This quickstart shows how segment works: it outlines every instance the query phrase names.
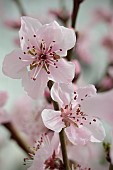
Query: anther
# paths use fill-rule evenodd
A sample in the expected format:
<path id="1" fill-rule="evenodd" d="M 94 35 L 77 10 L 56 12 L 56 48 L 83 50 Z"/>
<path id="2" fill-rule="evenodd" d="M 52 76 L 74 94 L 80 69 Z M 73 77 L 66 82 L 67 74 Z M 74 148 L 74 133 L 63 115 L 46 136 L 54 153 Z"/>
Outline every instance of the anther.
<path id="1" fill-rule="evenodd" d="M 35 81 L 37 79 L 33 77 L 32 79 Z"/>

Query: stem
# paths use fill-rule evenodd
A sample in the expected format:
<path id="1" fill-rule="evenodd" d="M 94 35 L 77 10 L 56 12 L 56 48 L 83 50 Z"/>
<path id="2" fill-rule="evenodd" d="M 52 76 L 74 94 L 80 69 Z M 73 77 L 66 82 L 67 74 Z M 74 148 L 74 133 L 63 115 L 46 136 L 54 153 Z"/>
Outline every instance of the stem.
<path id="1" fill-rule="evenodd" d="M 64 130 L 63 128 L 59 134 L 61 146 L 62 154 L 64 164 L 65 168 L 65 170 L 70 170 L 69 163 L 67 155 L 66 145 L 65 138 Z"/>
<path id="2" fill-rule="evenodd" d="M 110 162 L 109 170 L 113 170 L 113 166 Z"/>
<path id="3" fill-rule="evenodd" d="M 75 29 L 77 20 L 78 13 L 81 2 L 83 2 L 83 0 L 73 0 L 73 8 L 71 20 L 71 26 L 74 30 Z M 66 58 L 67 58 L 68 61 L 70 61 L 72 56 L 73 48 L 69 50 Z"/>
<path id="4" fill-rule="evenodd" d="M 63 128 L 59 134 L 60 141 L 61 145 L 62 154 L 64 166 L 65 170 L 70 170 L 68 158 L 67 154 L 66 145 L 64 131 L 64 130 Z M 58 103 L 52 100 L 53 104 L 55 110 L 58 111 L 59 109 Z M 50 81 L 49 80 L 48 85 L 49 90 L 51 90 L 53 83 L 54 82 Z"/>
<path id="5" fill-rule="evenodd" d="M 27 145 L 26 141 L 22 140 L 24 139 L 22 138 L 17 130 L 18 129 L 14 129 L 16 128 L 9 122 L 8 123 L 4 123 L 3 126 L 10 131 L 11 135 L 11 138 L 15 140 L 20 147 L 29 155 L 29 153 L 33 153 L 31 154 L 35 153 L 30 149 L 28 143 Z"/>
<path id="6" fill-rule="evenodd" d="M 65 136 L 64 130 L 63 128 L 59 134 L 60 141 L 61 145 L 62 154 L 64 165 L 65 170 L 70 170 L 68 158 L 67 153 L 66 147 Z M 59 107 L 57 102 L 53 101 L 54 108 L 55 110 L 59 110 Z"/>
<path id="7" fill-rule="evenodd" d="M 73 0 L 73 5 L 72 18 L 72 25 L 71 23 L 72 28 L 75 28 L 75 26 L 77 18 L 79 7 L 80 3 L 79 0 Z"/>
<path id="8" fill-rule="evenodd" d="M 25 16 L 26 14 L 20 1 L 21 0 L 13 0 L 16 4 L 20 12 L 21 16 Z"/>
<path id="9" fill-rule="evenodd" d="M 113 8 L 113 0 L 110 0 L 110 7 Z"/>

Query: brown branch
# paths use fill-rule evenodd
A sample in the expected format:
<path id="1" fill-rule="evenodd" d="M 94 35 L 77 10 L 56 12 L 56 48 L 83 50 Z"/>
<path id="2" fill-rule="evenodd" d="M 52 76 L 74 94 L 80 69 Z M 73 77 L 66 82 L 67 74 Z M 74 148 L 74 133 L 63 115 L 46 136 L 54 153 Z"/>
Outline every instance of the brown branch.
<path id="1" fill-rule="evenodd" d="M 21 15 L 21 16 L 25 16 L 26 14 L 22 5 L 20 1 L 21 0 L 13 0 L 16 4 L 18 8 Z"/>
<path id="2" fill-rule="evenodd" d="M 110 162 L 109 170 L 113 170 L 113 166 Z"/>
<path id="3" fill-rule="evenodd" d="M 73 5 L 72 18 L 72 25 L 71 23 L 72 28 L 75 28 L 77 18 L 79 9 L 81 2 L 83 2 L 83 0 L 73 0 Z"/>
<path id="4" fill-rule="evenodd" d="M 73 0 L 73 7 L 71 21 L 71 26 L 74 30 L 75 29 L 77 20 L 78 13 L 80 5 L 84 0 Z M 70 61 L 72 57 L 73 48 L 69 50 L 66 58 L 67 58 L 68 61 Z"/>
<path id="5" fill-rule="evenodd" d="M 29 153 L 30 153 L 34 154 L 33 150 L 29 148 L 29 146 L 25 140 L 23 140 L 23 139 L 17 130 L 13 125 L 12 123 L 8 122 L 9 123 L 4 123 L 3 125 L 7 130 L 8 128 L 8 132 L 9 130 L 11 134 L 11 139 L 14 139 L 20 147 L 21 148 L 29 155 Z"/>

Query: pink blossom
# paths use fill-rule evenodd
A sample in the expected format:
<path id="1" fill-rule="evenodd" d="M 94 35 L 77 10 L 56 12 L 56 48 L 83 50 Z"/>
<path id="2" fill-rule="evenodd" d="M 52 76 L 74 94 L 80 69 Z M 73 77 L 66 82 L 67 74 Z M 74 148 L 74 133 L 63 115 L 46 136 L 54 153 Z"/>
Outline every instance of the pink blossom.
<path id="1" fill-rule="evenodd" d="M 75 59 L 71 61 L 75 64 L 75 76 L 73 80 L 73 82 L 77 82 L 76 81 L 79 77 L 81 72 L 81 68 L 80 64 L 78 60 Z"/>
<path id="2" fill-rule="evenodd" d="M 89 50 L 91 46 L 92 41 L 90 36 L 88 32 L 91 30 L 87 30 L 87 33 L 86 31 L 82 32 L 78 35 L 78 38 L 76 47 L 75 51 L 76 50 L 77 55 L 81 61 L 87 64 L 90 64 L 92 59 L 92 56 Z"/>
<path id="3" fill-rule="evenodd" d="M 77 144 L 85 144 L 89 141 L 94 142 L 100 142 L 104 139 L 105 135 L 105 132 L 101 122 L 100 121 L 94 114 L 94 116 L 90 113 L 85 112 L 85 111 L 82 107 L 82 102 L 86 100 L 86 105 L 87 103 L 87 98 L 89 98 L 94 95 L 96 95 L 96 90 L 94 86 L 90 85 L 86 87 L 81 88 L 77 88 L 75 91 L 71 84 L 61 84 L 55 83 L 52 88 L 51 92 L 51 96 L 53 100 L 58 102 L 60 109 L 59 111 L 55 111 L 51 109 L 47 109 L 43 110 L 42 114 L 42 118 L 44 123 L 46 127 L 58 133 L 64 128 L 66 134 L 68 138 L 74 145 Z M 92 109 L 91 112 L 93 111 Z"/>
<path id="4" fill-rule="evenodd" d="M 109 77 L 108 75 L 104 77 L 99 83 L 98 88 L 102 90 L 102 91 L 106 91 L 112 89 L 113 87 L 113 79 L 111 78 L 111 74 Z"/>
<path id="5" fill-rule="evenodd" d="M 72 160 L 72 162 L 75 162 L 75 166 L 76 168 L 74 169 L 79 168 L 76 170 L 108 170 L 109 168 L 109 164 L 106 160 L 105 162 L 105 157 L 103 147 L 101 143 L 88 143 L 85 145 L 79 145 L 69 146 L 68 149 L 68 154 L 69 160 Z M 102 164 L 102 160 L 103 158 L 103 162 Z"/>
<path id="6" fill-rule="evenodd" d="M 108 34 L 102 38 L 101 43 L 103 47 L 107 50 L 109 59 L 109 62 L 113 62 L 113 35 L 110 33 Z"/>
<path id="7" fill-rule="evenodd" d="M 10 117 L 7 113 L 4 108 L 3 108 L 7 101 L 8 97 L 8 96 L 7 92 L 3 91 L 0 91 L 0 125 L 1 123 L 5 123 L 9 121 L 10 121 Z"/>
<path id="8" fill-rule="evenodd" d="M 87 100 L 85 100 L 82 102 L 81 109 L 84 110 L 85 113 L 92 115 L 96 117 L 101 118 L 101 120 L 103 120 L 108 123 L 112 126 L 113 122 L 113 90 L 111 90 L 106 92 L 100 93 L 98 93 L 98 95 L 91 96 L 90 98 L 87 98 Z"/>
<path id="9" fill-rule="evenodd" d="M 51 170 L 60 169 L 62 165 L 63 167 L 62 161 L 56 156 L 58 156 L 58 152 L 57 152 L 59 145 L 59 139 L 57 134 L 56 133 L 50 141 L 49 137 L 47 135 L 43 135 L 40 140 L 39 139 L 37 143 L 36 144 L 35 150 L 36 149 L 35 155 L 31 155 L 31 163 L 31 167 L 28 168 L 28 170 L 36 170 L 38 167 L 38 170 L 53 169 Z M 30 160 L 25 159 L 26 164 L 29 163 L 30 163 Z"/>
<path id="10" fill-rule="evenodd" d="M 43 104 L 43 106 L 42 106 L 38 104 L 37 107 L 33 107 L 33 101 L 28 96 L 24 96 L 24 97 L 19 98 L 14 102 L 13 107 L 11 110 L 12 116 L 12 122 L 14 125 L 16 127 L 22 132 L 27 139 L 28 143 L 30 143 L 32 146 L 37 139 L 41 133 L 48 132 L 48 130 L 44 125 L 41 117 L 41 113 L 44 108 L 47 107 L 47 103 L 46 102 L 42 102 Z"/>
<path id="11" fill-rule="evenodd" d="M 81 165 L 77 163 L 75 164 L 77 165 L 72 165 L 72 170 L 91 170 L 91 168 L 88 168 Z"/>
<path id="12" fill-rule="evenodd" d="M 0 107 L 2 107 L 6 104 L 8 97 L 8 95 L 6 91 L 0 91 Z"/>
<path id="13" fill-rule="evenodd" d="M 22 17 L 21 20 L 21 28 L 19 32 L 20 39 L 21 49 L 15 50 L 6 56 L 3 63 L 3 70 L 4 74 L 10 77 L 15 79 L 19 79 L 22 78 L 22 84 L 25 90 L 26 92 L 27 90 L 28 95 L 34 99 L 38 97 L 43 94 L 45 88 L 48 81 L 48 80 L 52 80 L 56 82 L 60 82 L 67 83 L 71 81 L 74 77 L 74 71 L 75 69 L 73 64 L 63 59 L 62 57 L 67 55 L 67 50 L 71 49 L 75 44 L 76 39 L 74 31 L 71 29 L 66 28 L 62 26 L 61 26 L 56 22 L 55 21 L 49 24 L 42 25 L 37 19 L 35 19 L 28 17 Z"/>
<path id="14" fill-rule="evenodd" d="M 71 17 L 71 15 L 68 10 L 67 10 L 64 8 L 63 8 L 59 10 L 51 10 L 49 11 L 50 13 L 51 14 L 57 18 L 61 21 L 66 24 Z"/>
<path id="15" fill-rule="evenodd" d="M 93 22 L 97 23 L 101 21 L 102 22 L 106 22 L 104 23 L 111 24 L 113 20 L 112 16 L 113 18 L 113 14 L 112 10 L 111 10 L 107 8 L 98 8 L 94 11 L 93 15 L 94 19 L 93 18 Z"/>
<path id="16" fill-rule="evenodd" d="M 21 24 L 20 21 L 21 20 L 6 20 L 4 23 L 7 27 L 15 29 L 20 29 Z"/>

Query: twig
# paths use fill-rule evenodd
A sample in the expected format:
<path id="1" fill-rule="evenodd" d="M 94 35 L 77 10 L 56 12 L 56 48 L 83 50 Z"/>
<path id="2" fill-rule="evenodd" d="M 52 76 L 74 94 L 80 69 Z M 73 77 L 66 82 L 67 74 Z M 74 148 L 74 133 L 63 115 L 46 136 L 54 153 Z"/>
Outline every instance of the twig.
<path id="1" fill-rule="evenodd" d="M 74 30 L 75 29 L 77 20 L 78 13 L 80 5 L 84 0 L 73 0 L 73 8 L 71 20 L 71 26 Z M 69 50 L 66 58 L 67 58 L 68 61 L 70 61 L 72 57 L 73 48 Z"/>
<path id="2" fill-rule="evenodd" d="M 109 170 L 113 170 L 113 166 L 110 162 Z"/>
<path id="3" fill-rule="evenodd" d="M 15 140 L 20 147 L 29 155 L 29 153 L 30 153 L 34 154 L 33 150 L 30 149 L 29 146 L 25 140 L 23 140 L 23 139 L 17 130 L 12 124 L 13 123 L 7 122 L 9 123 L 4 123 L 3 126 L 9 130 L 11 134 L 11 138 Z"/>
<path id="4" fill-rule="evenodd" d="M 20 12 L 21 16 L 25 16 L 26 14 L 22 5 L 20 1 L 21 0 L 13 0 L 17 5 L 18 8 Z"/>
<path id="5" fill-rule="evenodd" d="M 62 151 L 63 161 L 65 166 L 65 170 L 70 170 L 69 163 L 67 155 L 67 151 L 66 147 L 65 136 L 64 137 L 65 133 L 64 135 L 64 130 L 63 128 L 59 134 L 61 146 Z"/>

